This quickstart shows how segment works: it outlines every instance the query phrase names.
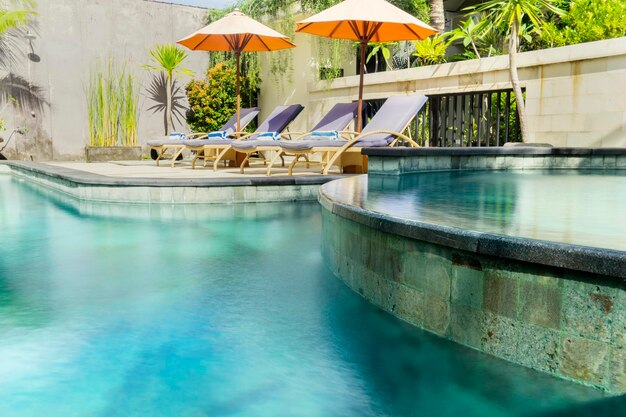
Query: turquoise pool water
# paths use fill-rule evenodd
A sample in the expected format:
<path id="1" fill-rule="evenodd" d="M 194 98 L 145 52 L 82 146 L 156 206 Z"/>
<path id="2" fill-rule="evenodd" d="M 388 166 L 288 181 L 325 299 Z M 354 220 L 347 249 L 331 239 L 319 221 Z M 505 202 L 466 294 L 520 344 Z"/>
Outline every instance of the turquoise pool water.
<path id="1" fill-rule="evenodd" d="M 63 199 L 0 174 L 0 415 L 13 417 L 132 416 L 177 417 L 218 416 L 509 416 L 588 415 L 590 408 L 609 403 L 602 393 L 498 360 L 417 330 L 378 310 L 345 287 L 325 268 L 320 253 L 320 214 L 317 204 L 170 207 L 166 206 L 124 206 L 89 204 Z"/>
<path id="2" fill-rule="evenodd" d="M 332 195 L 345 203 L 390 216 L 408 220 L 475 231 L 555 242 L 626 251 L 626 170 L 587 171 L 583 170 L 484 171 L 431 172 L 400 176 L 358 176 L 338 184 L 332 183 L 326 186 Z"/>

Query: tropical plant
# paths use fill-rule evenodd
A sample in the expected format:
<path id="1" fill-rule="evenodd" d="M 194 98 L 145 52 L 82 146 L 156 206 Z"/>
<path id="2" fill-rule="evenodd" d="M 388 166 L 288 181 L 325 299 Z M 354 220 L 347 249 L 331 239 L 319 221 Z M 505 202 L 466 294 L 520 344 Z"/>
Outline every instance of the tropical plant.
<path id="1" fill-rule="evenodd" d="M 463 21 L 461 23 L 458 27 L 449 32 L 449 40 L 452 42 L 458 40 L 462 40 L 463 46 L 467 49 L 471 44 L 472 50 L 475 54 L 476 58 L 482 58 L 477 46 L 477 43 L 480 38 L 480 26 L 476 23 L 474 19 L 470 17 Z"/>
<path id="2" fill-rule="evenodd" d="M 509 56 L 509 70 L 512 86 L 515 93 L 517 106 L 519 114 L 523 142 L 529 139 L 529 133 L 525 111 L 525 105 L 520 84 L 517 68 L 517 54 L 519 50 L 521 26 L 526 18 L 536 29 L 540 29 L 546 22 L 545 13 L 548 11 L 560 16 L 563 12 L 554 4 L 556 0 L 489 0 L 479 5 L 471 8 L 473 14 L 486 13 L 486 24 L 501 28 L 509 40 L 508 50 Z"/>
<path id="3" fill-rule="evenodd" d="M 446 52 L 451 42 L 445 34 L 443 35 L 435 35 L 420 41 L 413 41 L 415 48 L 413 55 L 417 57 L 419 65 L 432 65 L 446 62 Z"/>
<path id="4" fill-rule="evenodd" d="M 18 28 L 27 24 L 31 18 L 37 14 L 35 10 L 36 3 L 31 0 L 9 0 L 4 2 L 4 4 L 0 3 L 0 35 L 1 35 L 13 29 Z"/>
<path id="5" fill-rule="evenodd" d="M 132 146 L 137 144 L 138 90 L 134 75 L 126 65 L 119 66 L 110 58 L 105 64 L 97 63 L 93 69 L 85 90 L 88 121 L 89 142 L 91 146 Z"/>
<path id="6" fill-rule="evenodd" d="M 181 66 L 188 56 L 186 52 L 174 45 L 167 44 L 158 45 L 150 51 L 152 58 L 152 63 L 143 65 L 147 69 L 164 73 L 167 81 L 166 92 L 166 111 L 165 134 L 168 135 L 173 127 L 173 102 L 172 98 L 173 94 L 173 84 L 174 76 L 178 76 L 182 75 L 193 76 L 193 70 Z"/>
<path id="7" fill-rule="evenodd" d="M 430 0 L 430 25 L 435 29 L 441 34 L 443 34 L 445 30 L 445 17 L 444 0 Z"/>
<path id="8" fill-rule="evenodd" d="M 378 68 L 378 55 L 380 51 L 384 59 L 388 69 L 393 69 L 393 65 L 391 61 L 390 62 L 391 56 L 391 47 L 395 45 L 395 42 L 381 42 L 379 43 L 370 43 L 371 50 L 366 59 L 366 62 L 369 62 L 374 56 L 376 59 L 376 68 Z"/>
<path id="9" fill-rule="evenodd" d="M 31 83 L 23 77 L 13 72 L 13 68 L 18 68 L 22 65 L 21 60 L 22 56 L 15 53 L 21 49 L 25 33 L 30 24 L 32 18 L 37 15 L 35 2 L 31 0 L 6 0 L 0 3 L 0 70 L 7 73 L 0 78 L 0 113 L 10 105 L 32 111 L 40 111 L 45 103 L 43 97 L 43 89 Z"/>
<path id="10" fill-rule="evenodd" d="M 539 38 L 537 47 L 550 47 L 567 45 L 626 36 L 626 26 L 623 21 L 626 14 L 626 2 L 622 0 L 568 0 L 562 1 L 558 5 L 566 12 L 559 18 L 555 18 L 545 24 L 539 32 Z"/>
<path id="11" fill-rule="evenodd" d="M 193 80 L 185 86 L 190 107 L 187 118 L 187 122 L 193 131 L 202 132 L 216 131 L 236 112 L 236 68 L 228 63 L 223 62 L 216 65 L 207 71 L 206 80 Z M 241 78 L 241 99 L 243 107 L 256 107 L 256 91 L 246 77 Z"/>

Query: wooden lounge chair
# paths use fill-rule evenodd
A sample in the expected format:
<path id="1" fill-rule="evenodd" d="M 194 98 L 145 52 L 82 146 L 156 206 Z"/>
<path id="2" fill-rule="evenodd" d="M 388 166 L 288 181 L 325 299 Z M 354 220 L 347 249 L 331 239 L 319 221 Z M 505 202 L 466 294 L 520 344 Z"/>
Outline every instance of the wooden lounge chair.
<path id="1" fill-rule="evenodd" d="M 171 159 L 172 168 L 185 148 L 182 140 L 202 140 L 198 138 L 206 137 L 207 138 L 212 135 L 219 136 L 223 135 L 227 136 L 231 135 L 236 131 L 237 115 L 235 114 L 223 125 L 219 131 L 208 133 L 192 133 L 188 134 L 176 133 L 169 136 L 165 136 L 161 138 L 148 141 L 147 144 L 156 155 L 156 165 L 159 166 L 161 159 Z M 255 117 L 259 114 L 260 108 L 243 108 L 241 111 L 240 127 L 244 128 L 253 121 Z"/>
<path id="2" fill-rule="evenodd" d="M 284 141 L 280 143 L 281 149 L 280 155 L 291 155 L 295 156 L 289 167 L 289 175 L 293 175 L 293 168 L 300 162 L 300 158 L 309 156 L 315 153 L 322 153 L 322 159 L 318 163 L 307 159 L 306 164 L 317 163 L 322 165 L 322 173 L 326 176 L 333 165 L 337 165 L 342 173 L 347 166 L 354 166 L 362 172 L 366 171 L 367 163 L 366 157 L 360 154 L 363 147 L 378 147 L 395 146 L 401 141 L 412 147 L 418 147 L 417 143 L 403 133 L 427 101 L 427 97 L 420 94 L 411 95 L 389 97 L 375 115 L 360 133 L 348 132 L 353 137 L 348 140 L 314 140 Z"/>
<path id="3" fill-rule="evenodd" d="M 192 167 L 195 167 L 196 159 L 204 159 L 204 166 L 209 159 L 213 160 L 213 169 L 217 170 L 220 161 L 224 161 L 228 160 L 237 162 L 237 152 L 230 146 L 233 142 L 238 140 L 269 136 L 280 135 L 289 125 L 302 111 L 304 107 L 298 104 L 294 105 L 278 106 L 273 111 L 259 126 L 254 133 L 236 132 L 232 135 L 234 139 L 213 139 L 203 140 L 200 145 L 195 145 L 196 141 L 182 141 L 191 150 L 195 150 L 197 153 L 192 163 Z"/>
<path id="4" fill-rule="evenodd" d="M 347 128 L 350 123 L 355 119 L 358 105 L 358 103 L 340 103 L 333 106 L 323 118 L 309 132 L 286 132 L 281 135 L 282 139 L 299 140 L 305 140 L 317 134 L 319 138 L 332 136 L 339 137 L 340 132 Z M 232 148 L 236 151 L 247 155 L 240 165 L 240 172 L 243 173 L 247 162 L 252 154 L 256 152 L 265 152 L 269 151 L 280 152 L 281 148 L 278 141 L 271 139 L 243 139 L 232 142 Z M 270 174 L 271 168 L 278 158 L 274 157 L 268 168 L 268 175 Z"/>

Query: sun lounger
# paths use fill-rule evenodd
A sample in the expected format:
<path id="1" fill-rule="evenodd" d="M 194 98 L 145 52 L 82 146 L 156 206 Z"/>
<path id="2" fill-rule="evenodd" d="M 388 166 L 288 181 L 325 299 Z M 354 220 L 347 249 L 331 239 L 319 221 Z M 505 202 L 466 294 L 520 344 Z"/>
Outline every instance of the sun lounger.
<path id="1" fill-rule="evenodd" d="M 340 132 L 346 129 L 356 116 L 358 103 L 339 103 L 332 107 L 324 117 L 308 132 L 288 132 L 281 135 L 281 139 L 300 140 L 305 140 L 313 137 L 324 138 L 339 138 Z M 237 140 L 232 142 L 232 146 L 235 151 L 247 154 L 245 158 L 240 165 L 240 172 L 244 173 L 245 166 L 251 155 L 256 152 L 265 152 L 270 151 L 281 152 L 280 143 L 272 139 L 261 139 L 257 138 L 252 140 L 247 139 Z M 268 176 L 271 171 L 272 166 L 280 156 L 273 158 L 268 168 Z"/>
<path id="2" fill-rule="evenodd" d="M 231 145 L 235 140 L 274 137 L 279 136 L 300 113 L 305 108 L 297 103 L 296 105 L 278 106 L 274 110 L 259 126 L 254 133 L 235 132 L 232 139 L 211 139 L 205 140 L 199 145 L 195 145 L 196 141 L 183 141 L 187 148 L 192 150 L 196 150 L 197 154 L 192 163 L 192 167 L 194 167 L 197 159 L 204 159 L 206 165 L 207 158 L 214 160 L 213 169 L 217 170 L 219 162 L 229 160 L 236 161 L 236 152 Z"/>
<path id="3" fill-rule="evenodd" d="M 237 117 L 236 113 L 223 125 L 219 131 L 207 133 L 193 133 L 187 134 L 175 132 L 161 138 L 148 141 L 147 144 L 157 155 L 156 160 L 157 167 L 162 159 L 166 158 L 171 159 L 171 166 L 173 167 L 176 160 L 178 159 L 185 147 L 182 140 L 201 140 L 202 137 L 208 138 L 215 137 L 226 137 L 233 134 L 236 131 Z M 255 117 L 259 114 L 260 108 L 245 108 L 241 109 L 240 126 L 244 128 L 253 121 Z"/>
<path id="4" fill-rule="evenodd" d="M 355 166 L 364 172 L 366 168 L 366 157 L 360 154 L 363 147 L 379 147 L 394 146 L 401 141 L 412 147 L 418 147 L 417 143 L 403 133 L 427 101 L 427 97 L 419 94 L 402 96 L 393 96 L 387 99 L 383 105 L 360 133 L 350 132 L 352 139 L 346 140 L 313 140 L 285 141 L 281 142 L 281 153 L 296 156 L 289 167 L 289 175 L 293 174 L 293 169 L 300 161 L 300 157 L 308 157 L 313 153 L 323 153 L 322 161 L 317 162 L 322 165 L 322 173 L 326 175 L 333 165 L 338 165 L 341 171 L 347 166 Z M 307 159 L 306 164 L 314 163 Z"/>

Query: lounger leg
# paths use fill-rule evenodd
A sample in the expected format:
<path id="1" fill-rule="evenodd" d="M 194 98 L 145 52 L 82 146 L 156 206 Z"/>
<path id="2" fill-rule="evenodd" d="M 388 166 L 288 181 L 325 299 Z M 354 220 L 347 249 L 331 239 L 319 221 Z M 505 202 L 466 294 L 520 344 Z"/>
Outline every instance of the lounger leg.
<path id="1" fill-rule="evenodd" d="M 251 153 L 246 153 L 246 155 L 242 162 L 240 166 L 240 173 L 243 174 L 244 174 L 245 166 L 249 159 L 250 159 Z"/>
<path id="2" fill-rule="evenodd" d="M 171 167 L 174 168 L 175 164 L 176 161 L 179 155 L 183 152 L 184 148 L 182 147 L 180 147 L 174 154 L 171 161 Z"/>
<path id="3" fill-rule="evenodd" d="M 217 171 L 218 166 L 219 162 L 231 148 L 231 146 L 228 146 L 222 150 L 217 156 L 215 162 L 214 160 L 213 169 L 215 171 Z"/>
<path id="4" fill-rule="evenodd" d="M 195 169 L 196 162 L 201 156 L 201 151 L 198 151 L 192 161 L 192 169 Z"/>
<path id="5" fill-rule="evenodd" d="M 160 161 L 163 156 L 164 151 L 165 151 L 163 147 L 162 147 L 157 151 L 158 153 L 156 161 L 156 165 L 159 166 L 160 166 Z"/>
<path id="6" fill-rule="evenodd" d="M 293 169 L 298 162 L 301 155 L 299 154 L 297 154 L 289 166 L 288 173 L 289 176 L 293 175 Z"/>
<path id="7" fill-rule="evenodd" d="M 283 167 L 284 165 L 284 159 L 282 155 L 283 155 L 283 151 L 281 150 L 277 152 L 272 159 L 269 164 L 266 171 L 266 175 L 269 176 L 271 175 L 271 171 L 275 163 L 279 158 L 283 160 Z"/>

